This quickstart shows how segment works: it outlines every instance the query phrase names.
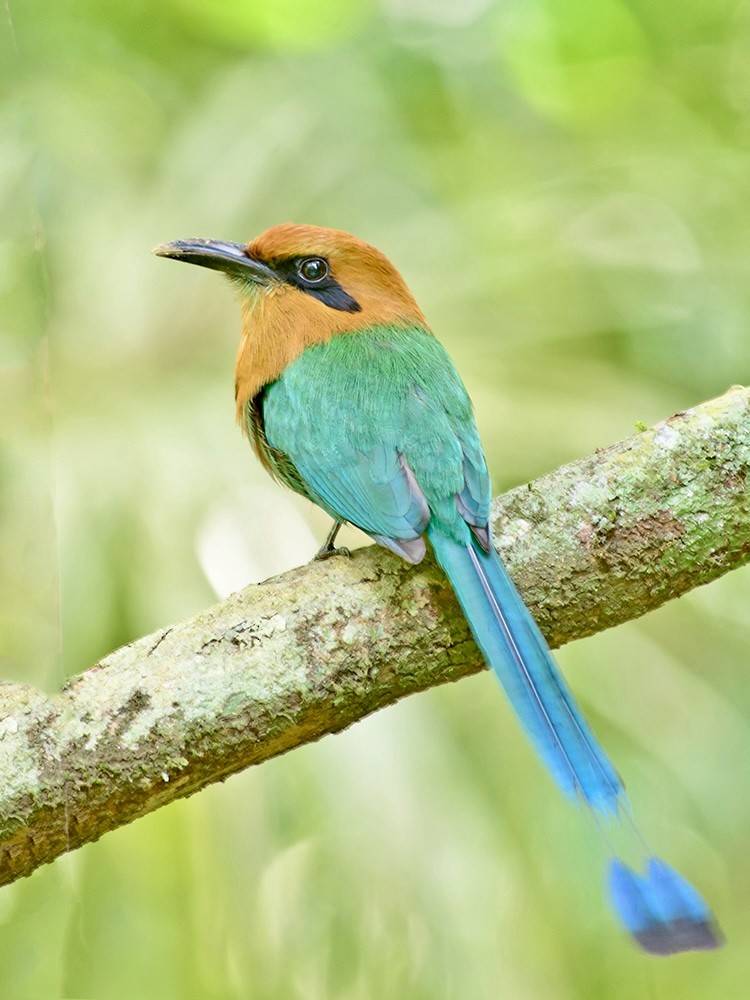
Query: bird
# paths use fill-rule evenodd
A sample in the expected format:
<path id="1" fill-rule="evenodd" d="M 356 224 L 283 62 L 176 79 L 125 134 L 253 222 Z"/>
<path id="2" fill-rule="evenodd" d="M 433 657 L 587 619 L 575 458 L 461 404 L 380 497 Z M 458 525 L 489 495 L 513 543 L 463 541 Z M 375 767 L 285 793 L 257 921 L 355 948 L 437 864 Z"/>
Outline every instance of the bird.
<path id="1" fill-rule="evenodd" d="M 401 274 L 379 249 L 341 230 L 289 222 L 273 226 L 245 244 L 211 239 L 183 239 L 156 246 L 154 254 L 220 271 L 231 280 L 239 299 L 242 323 L 235 368 L 236 417 L 263 466 L 276 480 L 321 507 L 333 518 L 333 527 L 319 556 L 334 554 L 336 532 L 347 521 L 409 564 L 420 564 L 429 545 L 450 583 L 484 659 L 500 683 L 536 751 L 565 796 L 585 805 L 601 829 L 610 824 L 634 831 L 641 855 L 639 869 L 623 861 L 611 848 L 607 879 L 611 903 L 621 924 L 644 951 L 656 955 L 717 948 L 723 939 L 711 910 L 695 888 L 649 848 L 637 828 L 621 778 L 590 727 L 495 548 L 490 523 L 490 478 L 469 395 L 447 351 L 435 336 Z"/>

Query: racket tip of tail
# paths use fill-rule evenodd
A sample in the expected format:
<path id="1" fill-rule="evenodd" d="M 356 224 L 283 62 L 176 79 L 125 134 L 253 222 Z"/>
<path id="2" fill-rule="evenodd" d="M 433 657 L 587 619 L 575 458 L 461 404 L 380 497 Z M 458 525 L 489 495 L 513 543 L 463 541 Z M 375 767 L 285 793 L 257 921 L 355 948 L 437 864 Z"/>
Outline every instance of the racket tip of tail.
<path id="1" fill-rule="evenodd" d="M 698 892 L 681 876 L 662 860 L 651 857 L 644 875 L 638 874 L 618 859 L 612 861 L 609 874 L 609 887 L 615 910 L 623 925 L 642 949 L 652 955 L 665 956 L 696 950 L 713 950 L 723 945 L 723 937 L 709 908 Z"/>
<path id="2" fill-rule="evenodd" d="M 689 918 L 681 918 L 663 923 L 653 924 L 637 931 L 631 931 L 632 936 L 639 946 L 649 954 L 657 956 L 667 956 L 690 951 L 715 950 L 723 945 L 723 938 L 715 922 L 711 919 L 699 922 Z"/>

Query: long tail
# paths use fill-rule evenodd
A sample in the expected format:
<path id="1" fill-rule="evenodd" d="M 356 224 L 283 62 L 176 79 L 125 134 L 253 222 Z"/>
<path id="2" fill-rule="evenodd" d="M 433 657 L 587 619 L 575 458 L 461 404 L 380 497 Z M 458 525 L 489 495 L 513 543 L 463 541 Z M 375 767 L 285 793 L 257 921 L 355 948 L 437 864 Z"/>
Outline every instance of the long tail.
<path id="1" fill-rule="evenodd" d="M 480 649 L 500 682 L 529 737 L 563 792 L 570 797 L 582 799 L 594 813 L 620 820 L 631 813 L 622 781 L 589 727 L 557 667 L 544 639 L 495 551 L 485 552 L 474 538 L 469 546 L 460 545 L 430 525 L 427 532 L 438 561 L 451 583 Z M 609 877 L 611 899 L 621 921 L 642 947 L 653 954 L 669 954 L 680 951 L 716 947 L 722 942 L 709 910 L 697 892 L 664 862 L 651 856 L 642 877 L 614 858 Z"/>

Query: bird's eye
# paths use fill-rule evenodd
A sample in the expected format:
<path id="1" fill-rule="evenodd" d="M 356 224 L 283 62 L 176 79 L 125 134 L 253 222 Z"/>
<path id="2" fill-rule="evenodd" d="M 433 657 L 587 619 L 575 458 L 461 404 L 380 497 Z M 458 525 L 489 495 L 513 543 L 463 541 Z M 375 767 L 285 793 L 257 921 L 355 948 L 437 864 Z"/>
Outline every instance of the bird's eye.
<path id="1" fill-rule="evenodd" d="M 315 257 L 301 259 L 297 266 L 297 273 L 307 284 L 318 284 L 328 277 L 329 269 L 327 262 L 323 258 Z"/>

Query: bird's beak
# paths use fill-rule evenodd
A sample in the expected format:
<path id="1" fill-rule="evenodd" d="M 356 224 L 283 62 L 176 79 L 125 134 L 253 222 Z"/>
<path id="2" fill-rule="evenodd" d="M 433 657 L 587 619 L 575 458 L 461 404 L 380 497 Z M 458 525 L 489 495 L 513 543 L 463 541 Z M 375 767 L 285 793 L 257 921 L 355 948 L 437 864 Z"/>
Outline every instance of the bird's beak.
<path id="1" fill-rule="evenodd" d="M 228 275 L 240 277 L 258 284 L 266 285 L 276 278 L 275 272 L 265 264 L 249 256 L 245 245 L 222 241 L 196 238 L 165 243 L 154 248 L 153 253 L 159 256 L 171 258 L 222 271 Z"/>

